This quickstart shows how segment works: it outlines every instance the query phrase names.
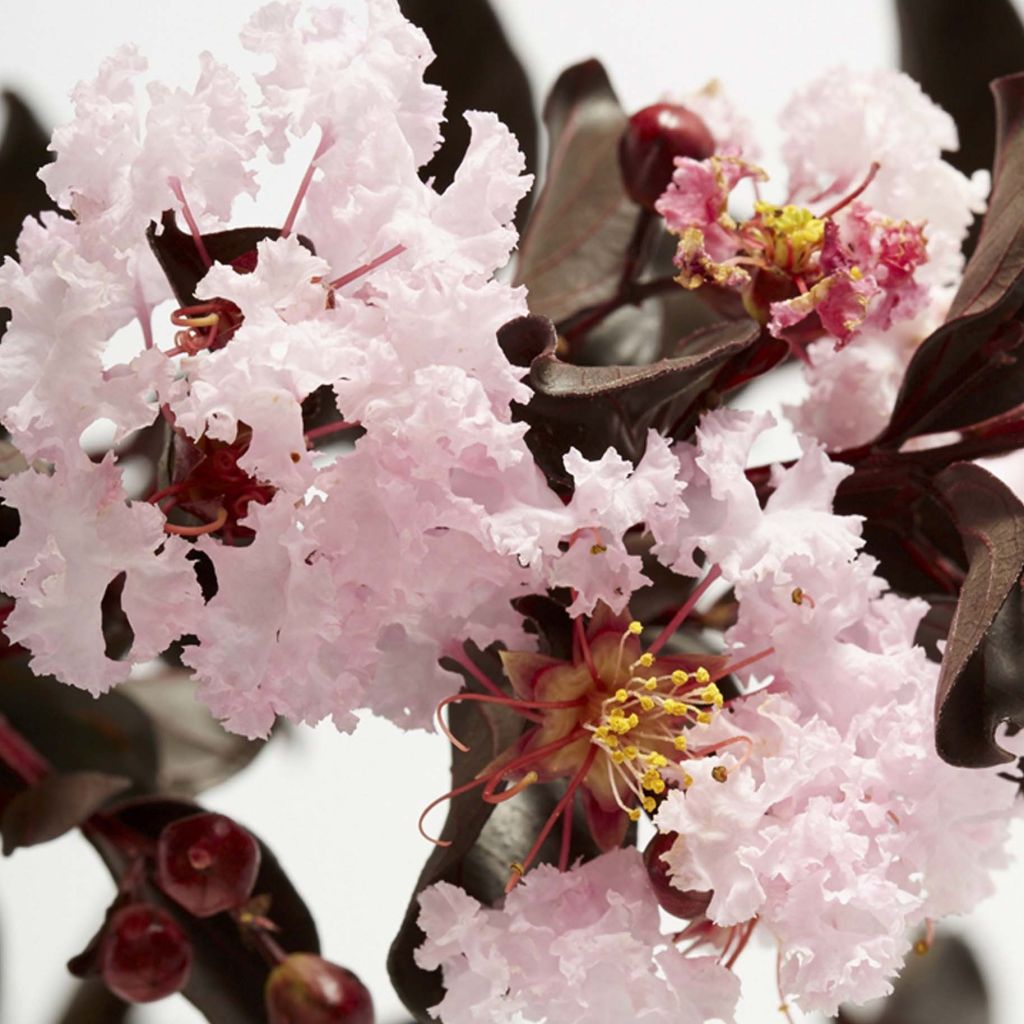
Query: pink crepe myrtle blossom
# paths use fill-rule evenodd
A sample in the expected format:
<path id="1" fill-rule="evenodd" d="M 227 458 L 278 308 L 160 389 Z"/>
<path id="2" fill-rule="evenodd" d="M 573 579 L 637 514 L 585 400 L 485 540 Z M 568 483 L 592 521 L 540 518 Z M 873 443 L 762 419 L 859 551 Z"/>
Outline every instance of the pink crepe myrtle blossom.
<path id="1" fill-rule="evenodd" d="M 508 896 L 502 909 L 490 909 L 449 883 L 439 883 L 421 892 L 419 924 L 427 936 L 415 957 L 423 969 L 443 969 L 446 993 L 443 1001 L 429 1012 L 449 1024 L 557 1021 L 561 1024 L 581 1024 L 599 1019 L 639 1020 L 672 1024 L 702 1024 L 710 1019 L 731 1020 L 739 992 L 738 979 L 711 956 L 684 956 L 661 934 L 658 907 L 637 850 L 616 850 L 564 872 L 542 865 Z"/>
<path id="2" fill-rule="evenodd" d="M 930 727 L 938 668 L 913 641 L 926 605 L 890 594 L 872 559 L 859 554 L 859 521 L 838 517 L 827 527 L 833 489 L 848 469 L 834 465 L 813 445 L 792 468 L 774 472 L 774 494 L 761 510 L 752 485 L 737 472 L 715 485 L 725 463 L 708 459 L 714 451 L 730 451 L 737 464 L 759 421 L 749 414 L 717 413 L 706 418 L 699 433 L 687 495 L 691 513 L 702 516 L 700 547 L 712 553 L 748 537 L 768 540 L 722 565 L 735 581 L 739 620 L 725 638 L 734 652 L 770 647 L 754 671 L 770 688 L 729 702 L 731 713 L 709 724 L 706 745 L 720 749 L 716 760 L 702 758 L 688 767 L 694 785 L 670 791 L 657 813 L 657 826 L 680 836 L 664 858 L 678 889 L 713 892 L 706 916 L 717 926 L 734 928 L 755 922 L 779 944 L 781 988 L 804 1009 L 832 1014 L 841 1001 L 864 1001 L 887 992 L 918 927 L 935 918 L 967 910 L 991 889 L 990 870 L 1000 865 L 1013 792 L 994 784 L 993 772 L 967 772 L 945 765 L 934 750 Z"/>

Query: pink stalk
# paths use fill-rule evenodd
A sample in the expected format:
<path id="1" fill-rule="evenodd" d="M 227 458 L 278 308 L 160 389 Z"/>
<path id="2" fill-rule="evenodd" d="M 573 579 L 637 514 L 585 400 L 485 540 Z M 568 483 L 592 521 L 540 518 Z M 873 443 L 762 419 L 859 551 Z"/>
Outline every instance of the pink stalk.
<path id="1" fill-rule="evenodd" d="M 292 230 L 300 208 L 310 185 L 315 171 L 317 162 L 333 144 L 333 138 L 326 129 L 321 126 L 321 139 L 311 159 L 280 233 L 281 238 L 287 237 Z"/>
<path id="2" fill-rule="evenodd" d="M 368 273 L 406 251 L 406 246 L 398 244 L 381 255 L 370 261 L 343 275 L 328 285 L 329 290 L 339 289 Z"/>
<path id="3" fill-rule="evenodd" d="M 168 184 L 174 194 L 182 204 L 182 213 L 188 225 L 198 252 L 206 267 L 211 267 L 213 262 L 209 255 L 204 243 L 196 221 L 184 195 L 180 179 L 176 177 L 168 177 Z"/>
<path id="4" fill-rule="evenodd" d="M 721 574 L 721 568 L 717 564 L 712 566 L 706 576 L 695 588 L 658 637 L 648 649 L 648 653 L 655 656 L 685 620 L 708 588 Z"/>

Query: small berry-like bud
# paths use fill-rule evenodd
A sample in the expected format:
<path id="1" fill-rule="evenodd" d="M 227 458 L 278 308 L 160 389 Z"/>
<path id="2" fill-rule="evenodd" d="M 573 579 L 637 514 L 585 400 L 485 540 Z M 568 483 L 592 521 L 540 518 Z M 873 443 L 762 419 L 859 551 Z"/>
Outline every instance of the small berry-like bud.
<path id="1" fill-rule="evenodd" d="M 644 851 L 644 861 L 656 898 L 663 909 L 674 916 L 688 919 L 700 916 L 705 912 L 712 896 L 710 891 L 681 890 L 672 885 L 668 867 L 662 857 L 674 844 L 679 834 L 674 832 L 663 833 L 659 832 L 650 841 Z"/>
<path id="2" fill-rule="evenodd" d="M 157 883 L 164 892 L 194 916 L 205 917 L 241 906 L 251 895 L 260 864 L 260 850 L 255 838 L 229 818 L 215 813 L 201 813 L 173 822 L 162 831 L 157 846 Z"/>
<path id="3" fill-rule="evenodd" d="M 161 999 L 182 989 L 188 979 L 192 958 L 191 947 L 183 931 L 170 915 L 157 907 L 142 903 L 131 903 L 118 910 L 109 921 L 101 945 L 99 964 L 104 984 L 119 998 L 132 1003 L 145 1003 Z"/>
<path id="4" fill-rule="evenodd" d="M 709 158 L 715 151 L 714 139 L 702 119 L 686 108 L 677 104 L 659 103 L 644 108 L 633 115 L 620 139 L 619 160 L 626 191 L 634 202 L 650 210 L 672 180 L 675 157 L 688 157 L 698 160 Z"/>
<path id="5" fill-rule="evenodd" d="M 265 1001 L 269 1024 L 375 1024 L 372 1000 L 368 991 L 355 974 L 312 954 L 290 955 L 271 972 L 265 987 Z"/>

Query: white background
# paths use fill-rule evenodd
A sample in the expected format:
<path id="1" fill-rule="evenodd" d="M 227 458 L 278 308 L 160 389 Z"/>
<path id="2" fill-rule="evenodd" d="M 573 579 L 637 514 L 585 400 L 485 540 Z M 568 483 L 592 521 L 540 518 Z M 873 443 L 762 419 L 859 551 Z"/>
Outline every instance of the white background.
<path id="1" fill-rule="evenodd" d="M 421 807 L 447 788 L 447 746 L 435 735 L 403 735 L 386 723 L 367 720 L 354 736 L 339 736 L 329 726 L 302 730 L 269 748 L 249 770 L 205 796 L 210 807 L 233 815 L 269 840 L 318 919 L 325 954 L 359 973 L 375 994 L 380 1024 L 397 1024 L 405 1018 L 385 978 L 384 957 L 428 848 L 415 831 Z M 743 0 L 698 4 L 690 0 L 495 0 L 498 9 L 527 65 L 539 99 L 565 65 L 592 55 L 604 60 L 626 108 L 637 108 L 670 92 L 685 93 L 716 77 L 763 127 L 793 88 L 826 67 L 840 62 L 856 67 L 892 66 L 896 52 L 895 22 L 888 2 L 826 4 L 809 0 Z M 134 41 L 150 59 L 155 77 L 190 85 L 201 48 L 241 68 L 251 66 L 236 42 L 237 28 L 257 3 L 202 0 L 106 0 L 102 4 L 57 0 L 33 5 L 0 0 L 0 83 L 21 91 L 51 125 L 71 115 L 67 94 L 77 79 L 93 75 L 100 60 L 121 42 Z M 112 883 L 95 856 L 76 834 L 49 845 L 18 853 L 0 865 L 0 1020 L 5 1024 L 50 1024 L 71 987 L 62 963 L 86 942 L 112 894 Z M 1024 974 L 1015 963 L 1016 929 L 1024 904 L 1020 867 L 1000 877 L 998 893 L 960 926 L 975 943 L 996 1000 L 995 1024 L 1019 1024 L 1024 1003 Z M 745 987 L 740 1024 L 780 1021 L 772 976 L 772 950 L 753 948 L 740 961 Z M 137 1012 L 142 1024 L 183 1024 L 201 1018 L 177 997 Z M 287 168 L 295 181 L 268 195 L 267 216 L 280 218 L 303 168 Z M 1024 829 L 1017 823 L 1014 848 L 1024 854 Z"/>

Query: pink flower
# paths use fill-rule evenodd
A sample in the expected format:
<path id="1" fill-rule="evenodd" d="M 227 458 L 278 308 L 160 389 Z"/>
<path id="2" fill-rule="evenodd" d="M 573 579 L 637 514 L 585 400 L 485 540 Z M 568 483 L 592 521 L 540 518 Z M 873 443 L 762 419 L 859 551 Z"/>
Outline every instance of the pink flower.
<path id="1" fill-rule="evenodd" d="M 488 909 L 452 885 L 442 882 L 421 892 L 419 924 L 428 937 L 415 956 L 421 968 L 444 970 L 446 997 L 431 1013 L 448 1024 L 557 1021 L 561 1024 L 585 1024 L 600 1019 L 640 1020 L 668 1024 L 701 1024 L 710 1018 L 731 1020 L 738 994 L 738 980 L 711 957 L 685 957 L 667 945 L 660 931 L 658 908 L 639 854 L 634 850 L 616 850 L 562 874 L 547 865 L 538 868 L 506 898 L 503 910 Z"/>

